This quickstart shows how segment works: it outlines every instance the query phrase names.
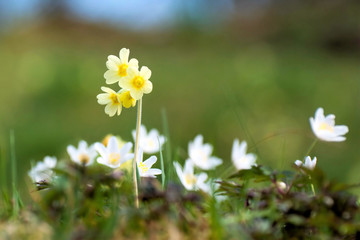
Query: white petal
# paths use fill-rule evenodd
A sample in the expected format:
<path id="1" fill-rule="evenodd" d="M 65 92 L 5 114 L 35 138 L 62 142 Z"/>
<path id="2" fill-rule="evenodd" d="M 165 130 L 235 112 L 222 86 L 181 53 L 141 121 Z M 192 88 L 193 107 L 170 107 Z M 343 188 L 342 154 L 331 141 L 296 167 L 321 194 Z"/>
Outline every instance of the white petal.
<path id="1" fill-rule="evenodd" d="M 107 68 L 110 70 L 114 71 L 118 71 L 118 64 L 117 64 L 113 61 L 112 60 L 108 60 L 106 63 Z"/>
<path id="2" fill-rule="evenodd" d="M 122 78 L 117 74 L 118 73 L 112 70 L 108 70 L 104 73 L 104 77 L 106 80 L 106 84 L 112 84 L 117 82 Z"/>
<path id="3" fill-rule="evenodd" d="M 106 147 L 101 143 L 98 143 L 98 142 L 94 144 L 94 147 L 97 152 L 104 158 L 106 158 L 108 154 L 107 151 Z"/>
<path id="4" fill-rule="evenodd" d="M 143 97 L 143 93 L 142 91 L 138 91 L 133 89 L 130 89 L 130 93 L 131 97 L 135 99 L 136 100 L 138 100 L 142 98 Z"/>
<path id="5" fill-rule="evenodd" d="M 140 71 L 140 77 L 141 75 L 144 79 L 148 80 L 151 76 L 151 71 L 148 67 L 144 66 L 143 66 Z"/>
<path id="6" fill-rule="evenodd" d="M 343 135 L 347 133 L 348 133 L 349 130 L 347 126 L 343 125 L 338 125 L 340 126 L 335 126 L 334 129 L 334 133 L 338 135 Z"/>
<path id="7" fill-rule="evenodd" d="M 301 166 L 303 165 L 303 162 L 299 160 L 297 160 L 296 159 L 295 164 L 300 167 Z"/>
<path id="8" fill-rule="evenodd" d="M 67 151 L 71 159 L 72 160 L 76 162 L 77 162 L 77 157 L 76 157 L 77 155 L 77 151 L 75 147 L 71 145 L 70 145 L 68 146 L 67 147 Z"/>
<path id="9" fill-rule="evenodd" d="M 120 60 L 117 56 L 111 55 L 108 56 L 108 61 L 112 61 L 113 62 L 117 65 L 120 65 L 121 64 Z"/>
<path id="10" fill-rule="evenodd" d="M 86 141 L 82 140 L 79 142 L 79 145 L 78 150 L 83 152 L 87 152 L 88 144 L 87 145 Z"/>
<path id="11" fill-rule="evenodd" d="M 153 169 L 149 169 L 146 173 L 148 175 L 157 175 L 162 174 L 162 171 L 160 169 L 154 168 Z"/>
<path id="12" fill-rule="evenodd" d="M 184 174 L 191 174 L 191 176 L 194 172 L 194 168 L 193 161 L 191 159 L 187 159 L 185 162 L 184 169 Z"/>
<path id="13" fill-rule="evenodd" d="M 132 58 L 129 62 L 129 66 L 135 68 L 139 69 L 138 68 L 138 60 L 134 58 Z"/>
<path id="14" fill-rule="evenodd" d="M 128 63 L 129 53 L 130 55 L 130 50 L 125 48 L 122 48 L 119 53 L 120 59 L 122 64 L 123 63 Z"/>
<path id="15" fill-rule="evenodd" d="M 119 151 L 119 144 L 117 138 L 114 136 L 110 137 L 110 138 L 108 142 L 107 148 L 109 153 L 118 153 Z"/>
<path id="16" fill-rule="evenodd" d="M 325 118 L 324 113 L 324 112 L 323 108 L 319 107 L 316 111 L 315 114 L 315 118 L 316 122 L 318 120 L 323 120 Z"/>
<path id="17" fill-rule="evenodd" d="M 156 160 L 157 162 L 157 158 L 156 156 L 152 156 L 145 161 L 143 163 L 146 167 L 151 168 L 152 165 L 155 164 Z"/>
<path id="18" fill-rule="evenodd" d="M 124 144 L 120 150 L 120 154 L 121 156 L 125 155 L 129 153 L 133 145 L 131 142 L 128 142 Z"/>

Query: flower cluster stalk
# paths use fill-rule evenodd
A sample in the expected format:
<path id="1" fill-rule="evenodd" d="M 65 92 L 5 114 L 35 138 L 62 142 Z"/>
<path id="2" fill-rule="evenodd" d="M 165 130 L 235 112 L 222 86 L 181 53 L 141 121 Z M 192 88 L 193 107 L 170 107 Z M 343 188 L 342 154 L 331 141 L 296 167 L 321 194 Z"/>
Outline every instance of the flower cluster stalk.
<path id="1" fill-rule="evenodd" d="M 137 117 L 136 132 L 135 147 L 134 151 L 133 170 L 133 176 L 135 195 L 135 204 L 136 208 L 139 208 L 138 187 L 137 178 L 137 170 L 136 172 L 137 165 L 136 163 L 138 156 L 139 137 L 139 132 L 141 124 L 142 103 L 142 99 L 141 98 L 138 100 Z"/>

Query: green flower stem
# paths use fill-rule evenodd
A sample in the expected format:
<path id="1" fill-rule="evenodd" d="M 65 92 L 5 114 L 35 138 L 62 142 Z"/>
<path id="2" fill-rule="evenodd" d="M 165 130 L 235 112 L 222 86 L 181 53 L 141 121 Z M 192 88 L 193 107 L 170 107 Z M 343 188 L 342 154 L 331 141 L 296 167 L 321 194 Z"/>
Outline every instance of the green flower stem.
<path id="1" fill-rule="evenodd" d="M 142 99 L 139 99 L 138 102 L 137 117 L 136 134 L 135 147 L 134 151 L 133 170 L 133 177 L 135 193 L 135 204 L 136 208 L 139 208 L 138 188 L 137 175 L 137 169 L 136 162 L 138 155 L 139 138 L 139 134 L 141 123 L 142 104 Z"/>
<path id="2" fill-rule="evenodd" d="M 309 155 L 315 146 L 318 141 L 317 137 L 310 146 L 305 156 L 305 159 L 308 155 L 309 157 Z"/>
<path id="3" fill-rule="evenodd" d="M 311 187 L 314 197 L 316 194 L 315 189 L 313 183 L 311 183 Z M 311 177 L 309 175 L 309 177 L 311 181 Z"/>

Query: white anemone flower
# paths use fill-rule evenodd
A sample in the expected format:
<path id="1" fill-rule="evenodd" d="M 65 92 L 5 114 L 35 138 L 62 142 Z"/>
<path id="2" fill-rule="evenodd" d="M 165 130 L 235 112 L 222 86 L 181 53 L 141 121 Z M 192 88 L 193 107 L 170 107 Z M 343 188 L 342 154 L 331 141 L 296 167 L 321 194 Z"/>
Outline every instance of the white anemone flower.
<path id="1" fill-rule="evenodd" d="M 235 139 L 233 143 L 231 158 L 233 163 L 237 170 L 247 169 L 251 169 L 252 166 L 256 166 L 256 155 L 252 153 L 246 153 L 247 149 L 247 145 L 246 141 L 242 141 L 240 144 L 238 139 Z"/>
<path id="2" fill-rule="evenodd" d="M 83 140 L 81 140 L 78 145 L 78 148 L 76 148 L 72 145 L 67 146 L 67 151 L 72 161 L 80 165 L 87 166 L 91 165 L 94 161 L 97 155 L 94 145 L 88 146 L 87 142 Z"/>
<path id="3" fill-rule="evenodd" d="M 129 59 L 130 50 L 125 48 L 122 48 L 119 53 L 119 57 L 112 55 L 108 56 L 108 60 L 106 63 L 108 70 L 105 72 L 104 77 L 106 79 L 106 83 L 108 84 L 112 84 L 117 82 L 122 78 L 126 77 L 128 73 L 128 71 L 127 71 L 129 67 L 138 68 L 138 60 L 134 58 L 130 59 L 130 62 Z"/>
<path id="4" fill-rule="evenodd" d="M 222 164 L 222 160 L 219 158 L 212 156 L 211 156 L 213 149 L 212 145 L 208 144 L 209 143 L 203 144 L 203 136 L 201 135 L 197 135 L 194 140 L 194 141 L 189 143 L 188 148 L 189 156 L 190 158 L 196 166 L 204 170 L 208 170 L 213 169 L 217 166 L 221 164 Z"/>
<path id="5" fill-rule="evenodd" d="M 347 126 L 343 125 L 341 125 L 335 126 L 335 115 L 331 114 L 330 114 L 325 117 L 323 108 L 318 108 L 315 113 L 315 118 L 310 117 L 310 121 L 311 127 L 313 131 L 317 138 L 324 141 L 335 142 L 339 142 L 344 141 L 347 139 L 342 135 L 345 135 L 349 130 Z"/>
<path id="6" fill-rule="evenodd" d="M 106 148 L 103 144 L 99 143 L 95 143 L 95 149 L 99 152 L 100 156 L 100 157 L 97 158 L 97 162 L 101 164 L 105 165 L 111 168 L 119 168 L 121 164 L 122 164 L 131 159 L 134 157 L 134 154 L 130 153 L 130 151 L 132 147 L 133 146 L 131 142 L 125 143 L 120 149 L 118 141 L 116 137 L 112 136 L 109 140 L 107 145 Z"/>
<path id="7" fill-rule="evenodd" d="M 153 154 L 159 152 L 161 148 L 165 141 L 165 137 L 159 134 L 158 130 L 154 129 L 151 129 L 148 134 L 145 125 L 141 125 L 139 131 L 139 145 L 141 149 L 142 147 L 143 152 L 149 154 Z M 136 140 L 136 130 L 132 130 L 132 135 L 135 142 Z"/>
<path id="8" fill-rule="evenodd" d="M 157 161 L 157 157 L 156 156 L 152 156 L 143 162 L 143 150 L 140 148 L 139 147 L 137 161 L 137 166 L 139 171 L 139 175 L 142 177 L 150 177 L 154 178 L 156 177 L 155 175 L 163 174 L 161 173 L 163 172 L 159 169 L 155 168 L 151 168 L 153 164 Z"/>
<path id="9" fill-rule="evenodd" d="M 28 174 L 32 180 L 34 182 L 38 183 L 43 181 L 50 182 L 52 179 L 54 175 L 54 173 L 52 170 L 56 165 L 57 161 L 56 157 L 54 157 L 46 156 L 43 161 L 37 163 L 28 173 Z"/>
<path id="10" fill-rule="evenodd" d="M 201 173 L 197 175 L 194 174 L 194 166 L 193 162 L 189 159 L 187 159 L 185 163 L 184 169 L 183 170 L 178 162 L 174 162 L 174 166 L 176 170 L 178 176 L 181 182 L 187 190 L 198 190 L 200 189 L 205 192 L 208 193 L 210 192 L 210 188 L 209 184 L 206 184 L 205 181 L 206 181 L 208 177 L 206 173 Z"/>
<path id="11" fill-rule="evenodd" d="M 316 165 L 317 159 L 315 156 L 313 159 L 313 161 L 310 156 L 307 156 L 305 159 L 305 163 L 301 162 L 303 161 L 297 160 L 296 159 L 295 164 L 300 167 L 301 166 L 302 166 L 308 169 L 312 170 L 314 169 Z"/>

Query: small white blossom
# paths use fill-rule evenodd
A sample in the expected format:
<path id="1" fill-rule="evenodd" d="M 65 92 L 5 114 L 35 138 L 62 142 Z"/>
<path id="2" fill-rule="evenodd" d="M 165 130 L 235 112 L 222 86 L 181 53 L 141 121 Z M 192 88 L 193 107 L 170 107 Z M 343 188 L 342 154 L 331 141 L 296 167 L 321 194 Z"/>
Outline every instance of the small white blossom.
<path id="1" fill-rule="evenodd" d="M 314 157 L 313 161 L 310 156 L 307 156 L 305 159 L 305 163 L 301 162 L 303 161 L 297 160 L 296 159 L 295 164 L 298 166 L 304 166 L 304 167 L 309 169 L 312 170 L 314 169 L 316 165 L 317 159 L 318 158 Z"/>
<path id="2" fill-rule="evenodd" d="M 120 149 L 118 141 L 116 137 L 112 136 L 109 140 L 107 145 L 106 148 L 103 144 L 99 143 L 95 143 L 95 149 L 99 152 L 100 156 L 100 157 L 97 158 L 97 162 L 101 164 L 105 165 L 111 168 L 116 168 L 120 167 L 120 165 L 133 158 L 134 154 L 130 153 L 130 151 L 132 147 L 132 143 L 130 142 L 124 144 Z"/>
<path id="3" fill-rule="evenodd" d="M 315 118 L 311 117 L 310 120 L 311 127 L 313 131 L 317 138 L 324 141 L 335 142 L 339 142 L 344 141 L 347 139 L 342 135 L 345 135 L 349 130 L 347 126 L 343 125 L 335 126 L 335 115 L 331 114 L 330 114 L 325 117 L 323 108 L 318 108 L 315 113 Z"/>
<path id="4" fill-rule="evenodd" d="M 233 143 L 231 158 L 233 163 L 237 170 L 247 169 L 251 169 L 252 166 L 256 166 L 256 155 L 252 153 L 246 153 L 247 149 L 247 145 L 246 141 L 242 141 L 240 144 L 238 139 L 235 139 Z"/>
<path id="5" fill-rule="evenodd" d="M 158 175 L 162 173 L 163 172 L 159 169 L 155 168 L 151 168 L 153 164 L 157 161 L 157 157 L 156 156 L 152 156 L 145 161 L 143 163 L 143 150 L 140 148 L 139 147 L 137 161 L 137 166 L 139 171 L 139 175 L 142 177 L 150 177 L 155 178 L 156 176 L 154 175 Z"/>
<path id="6" fill-rule="evenodd" d="M 145 125 L 141 125 L 139 131 L 139 147 L 144 150 L 142 151 L 145 153 L 149 154 L 153 154 L 159 152 L 161 148 L 165 141 L 165 137 L 159 134 L 159 132 L 155 129 L 151 129 L 148 134 Z M 132 135 L 135 142 L 136 140 L 136 130 L 132 130 Z"/>
<path id="7" fill-rule="evenodd" d="M 88 147 L 88 145 L 85 141 L 81 140 L 78 145 L 78 148 L 76 148 L 72 145 L 67 146 L 67 151 L 72 161 L 80 165 L 88 166 L 92 164 L 94 161 L 97 155 L 94 145 L 92 145 Z"/>
<path id="8" fill-rule="evenodd" d="M 196 190 L 200 189 L 205 192 L 208 193 L 210 192 L 210 188 L 209 184 L 206 184 L 205 181 L 206 181 L 208 177 L 206 173 L 201 173 L 197 175 L 194 174 L 194 167 L 193 162 L 189 159 L 187 159 L 185 163 L 184 169 L 183 170 L 178 162 L 174 162 L 174 165 L 178 176 L 181 182 L 187 190 Z"/>
<path id="9" fill-rule="evenodd" d="M 56 157 L 54 157 L 46 156 L 43 161 L 37 163 L 28 173 L 28 174 L 32 180 L 32 181 L 37 183 L 43 181 L 50 182 L 52 179 L 54 175 L 54 174 L 52 170 L 56 165 L 57 161 Z"/>
<path id="10" fill-rule="evenodd" d="M 198 167 L 204 170 L 208 170 L 213 169 L 217 166 L 221 164 L 222 164 L 222 160 L 219 158 L 212 156 L 211 156 L 213 149 L 212 145 L 211 145 L 207 143 L 203 144 L 203 136 L 201 135 L 197 135 L 194 140 L 194 141 L 189 143 L 188 148 L 189 156 L 193 163 Z"/>

